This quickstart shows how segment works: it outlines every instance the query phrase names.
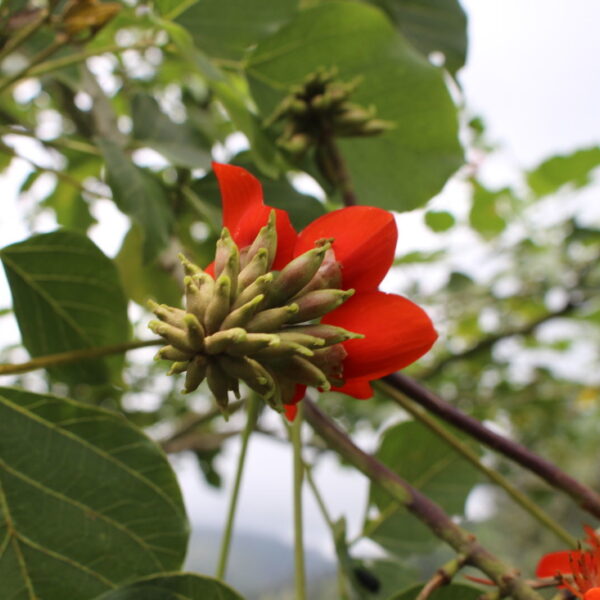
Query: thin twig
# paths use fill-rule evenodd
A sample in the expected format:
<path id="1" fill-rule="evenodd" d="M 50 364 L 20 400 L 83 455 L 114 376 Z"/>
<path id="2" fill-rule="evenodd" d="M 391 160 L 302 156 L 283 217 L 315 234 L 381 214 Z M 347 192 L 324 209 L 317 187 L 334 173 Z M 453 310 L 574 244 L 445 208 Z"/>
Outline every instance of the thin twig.
<path id="1" fill-rule="evenodd" d="M 553 464 L 537 455 L 522 445 L 499 434 L 488 428 L 476 419 L 463 413 L 414 380 L 401 373 L 394 373 L 382 379 L 423 407 L 492 449 L 500 453 L 533 472 L 543 479 L 552 486 L 564 492 L 576 501 L 580 507 L 600 519 L 600 495 L 591 489 L 579 482 Z"/>
<path id="2" fill-rule="evenodd" d="M 427 600 L 434 591 L 439 588 L 450 583 L 458 571 L 465 565 L 467 558 L 465 555 L 459 555 L 454 558 L 438 569 L 437 569 L 435 573 L 425 585 L 415 600 Z"/>
<path id="3" fill-rule="evenodd" d="M 165 344 L 163 339 L 155 339 L 153 340 L 128 342 L 119 344 L 74 350 L 38 357 L 24 363 L 4 364 L 0 364 L 0 375 L 7 375 L 18 374 L 35 370 L 73 363 L 82 361 L 116 354 L 120 354 L 140 348 Z"/>

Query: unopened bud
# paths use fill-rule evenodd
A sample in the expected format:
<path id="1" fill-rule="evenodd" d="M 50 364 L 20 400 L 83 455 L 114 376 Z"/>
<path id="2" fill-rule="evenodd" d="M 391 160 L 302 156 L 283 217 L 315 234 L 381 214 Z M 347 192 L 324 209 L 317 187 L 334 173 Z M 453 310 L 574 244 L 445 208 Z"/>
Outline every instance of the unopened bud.
<path id="1" fill-rule="evenodd" d="M 260 294 L 242 306 L 230 312 L 224 320 L 221 326 L 222 331 L 233 327 L 244 327 L 252 318 L 264 300 L 264 295 Z"/>
<path id="2" fill-rule="evenodd" d="M 187 366 L 184 390 L 184 393 L 190 393 L 198 388 L 206 376 L 208 364 L 207 358 L 201 355 L 196 355 L 193 360 L 191 360 Z"/>
<path id="3" fill-rule="evenodd" d="M 193 352 L 186 352 L 179 349 L 171 345 L 166 345 L 159 350 L 155 356 L 155 360 L 167 360 L 171 361 L 180 362 L 190 360 L 193 356 Z"/>
<path id="4" fill-rule="evenodd" d="M 268 347 L 277 347 L 280 343 L 279 335 L 264 333 L 248 333 L 245 339 L 237 342 L 228 347 L 226 351 L 229 354 L 233 356 L 241 356 L 252 355 L 261 350 Z"/>
<path id="5" fill-rule="evenodd" d="M 246 329 L 251 332 L 275 332 L 294 317 L 298 311 L 298 305 L 294 303 L 288 306 L 279 307 L 262 311 L 253 317 L 246 325 Z"/>
<path id="6" fill-rule="evenodd" d="M 220 239 L 217 241 L 215 260 L 215 277 L 218 278 L 222 274 L 229 277 L 231 283 L 230 294 L 232 302 L 236 295 L 238 277 L 240 270 L 240 259 L 238 247 L 233 240 L 227 228 L 223 228 Z"/>
<path id="7" fill-rule="evenodd" d="M 254 358 L 261 360 L 275 360 L 294 355 L 299 355 L 309 357 L 313 356 L 313 351 L 301 344 L 290 342 L 282 342 L 276 345 L 270 346 L 255 353 Z"/>
<path id="8" fill-rule="evenodd" d="M 217 331 L 230 310 L 230 299 L 231 279 L 226 275 L 222 275 L 216 280 L 213 294 L 208 304 L 204 317 L 204 323 L 207 334 L 211 334 Z"/>
<path id="9" fill-rule="evenodd" d="M 191 313 L 186 313 L 183 319 L 187 334 L 187 338 L 191 346 L 198 352 L 202 350 L 204 346 L 204 340 L 205 334 L 203 326 L 195 315 Z"/>
<path id="10" fill-rule="evenodd" d="M 256 252 L 251 261 L 247 263 L 245 267 L 241 271 L 238 277 L 238 294 L 242 292 L 247 287 L 253 283 L 258 277 L 265 274 L 268 269 L 268 252 L 265 248 L 261 248 Z"/>
<path id="11" fill-rule="evenodd" d="M 276 333 L 283 342 L 300 344 L 308 348 L 313 349 L 320 348 L 325 346 L 325 340 L 319 337 L 303 333 L 299 330 L 303 328 L 288 328 Z"/>
<path id="12" fill-rule="evenodd" d="M 247 334 L 245 330 L 241 328 L 226 329 L 228 330 L 219 331 L 205 338 L 204 342 L 206 354 L 215 355 L 226 351 L 229 347 L 237 344 L 243 341 L 247 338 Z"/>
<path id="13" fill-rule="evenodd" d="M 181 253 L 179 252 L 178 257 L 183 267 L 186 274 L 191 276 L 192 275 L 204 273 L 204 272 L 200 267 L 193 263 L 186 257 Z"/>
<path id="14" fill-rule="evenodd" d="M 183 327 L 183 318 L 185 314 L 184 310 L 163 304 L 159 304 L 150 299 L 147 303 L 152 312 L 162 321 L 167 323 L 175 327 Z"/>
<path id="15" fill-rule="evenodd" d="M 297 383 L 317 387 L 326 391 L 330 389 L 330 385 L 325 374 L 320 369 L 305 358 L 295 355 L 277 364 L 276 368 L 277 372 Z"/>
<path id="16" fill-rule="evenodd" d="M 216 361 L 213 359 L 208 361 L 206 376 L 208 386 L 213 395 L 214 396 L 218 406 L 224 415 L 228 418 L 228 402 L 229 378 Z"/>
<path id="17" fill-rule="evenodd" d="M 306 286 L 299 291 L 295 296 L 299 297 L 311 291 L 329 288 L 340 288 L 342 283 L 342 277 L 340 264 L 335 258 L 335 254 L 332 248 L 328 248 L 323 261 L 316 273 Z"/>
<path id="18" fill-rule="evenodd" d="M 320 317 L 333 310 L 345 302 L 348 298 L 354 294 L 354 290 L 345 290 L 325 289 L 310 292 L 294 301 L 298 306 L 298 312 L 289 318 L 288 323 L 293 324 L 312 320 Z"/>
<path id="19" fill-rule="evenodd" d="M 252 389 L 265 398 L 272 396 L 275 391 L 275 384 L 272 377 L 268 371 L 257 361 L 247 357 L 233 357 L 225 355 L 218 356 L 219 366 L 229 375 L 243 381 Z"/>
<path id="20" fill-rule="evenodd" d="M 181 350 L 186 351 L 193 352 L 195 351 L 188 339 L 186 331 L 173 326 L 167 323 L 153 320 L 148 323 L 148 326 L 153 332 L 162 337 L 171 345 Z"/>
<path id="21" fill-rule="evenodd" d="M 193 276 L 188 276 L 184 277 L 184 281 L 186 302 L 186 307 L 187 311 L 193 314 L 203 323 L 206 311 L 213 294 L 215 282 L 211 276 L 205 273 L 201 273 Z"/>
<path id="22" fill-rule="evenodd" d="M 190 361 L 177 361 L 179 362 L 173 362 L 167 374 L 170 375 L 179 374 L 185 372 L 188 366 L 189 362 Z"/>
<path id="23" fill-rule="evenodd" d="M 259 232 L 257 236 L 243 257 L 243 267 L 253 259 L 255 254 L 262 248 L 267 249 L 267 270 L 271 268 L 274 259 L 277 251 L 277 242 L 276 215 L 275 210 L 272 210 L 269 215 L 268 222 Z"/>
<path id="24" fill-rule="evenodd" d="M 325 254 L 329 247 L 327 245 L 314 248 L 293 259 L 279 272 L 269 290 L 267 301 L 268 305 L 272 306 L 279 305 L 296 294 L 300 290 L 307 285 L 316 273 L 323 262 Z"/>
<path id="25" fill-rule="evenodd" d="M 241 292 L 231 308 L 235 309 L 239 308 L 255 298 L 258 295 L 265 297 L 274 279 L 274 274 L 270 272 L 260 276 L 242 292 Z"/>

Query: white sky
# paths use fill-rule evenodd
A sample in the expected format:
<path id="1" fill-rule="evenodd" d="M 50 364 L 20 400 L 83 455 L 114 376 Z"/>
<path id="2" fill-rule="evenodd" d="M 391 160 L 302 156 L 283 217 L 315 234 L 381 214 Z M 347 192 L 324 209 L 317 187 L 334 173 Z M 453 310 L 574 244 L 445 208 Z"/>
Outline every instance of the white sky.
<path id="1" fill-rule="evenodd" d="M 462 0 L 469 14 L 470 46 L 468 64 L 460 75 L 467 106 L 487 122 L 489 137 L 506 148 L 502 158 L 492 161 L 485 174 L 490 183 L 505 183 L 519 168 L 532 166 L 545 157 L 600 143 L 600 71 L 598 63 L 600 40 L 597 29 L 600 18 L 600 3 L 589 0 Z M 242 486 L 241 503 L 237 523 L 240 529 L 256 531 L 289 541 L 291 534 L 291 458 L 285 447 L 256 435 L 250 442 L 247 473 Z M 316 473 L 335 519 L 343 514 L 347 517 L 351 536 L 357 532 L 364 513 L 366 486 L 363 478 L 347 469 L 340 471 L 330 459 Z M 195 465 L 186 457 L 177 463 L 185 474 L 182 480 L 188 501 L 190 514 L 194 523 L 217 526 L 224 520 L 228 494 L 206 489 L 200 485 Z M 24 177 L 23 166 L 15 165 L 10 178 L 0 176 L 3 193 L 3 214 L 0 223 L 0 244 L 4 245 L 22 238 L 26 233 L 18 221 L 23 207 L 16 199 L 15 177 Z M 311 500 L 307 505 L 306 526 L 308 544 L 331 554 L 329 536 L 314 504 Z M 238 442 L 231 442 L 221 461 L 228 485 L 232 480 Z M 0 281 L 0 307 L 9 304 L 5 282 Z M 399 217 L 400 230 L 410 231 L 411 216 Z"/>

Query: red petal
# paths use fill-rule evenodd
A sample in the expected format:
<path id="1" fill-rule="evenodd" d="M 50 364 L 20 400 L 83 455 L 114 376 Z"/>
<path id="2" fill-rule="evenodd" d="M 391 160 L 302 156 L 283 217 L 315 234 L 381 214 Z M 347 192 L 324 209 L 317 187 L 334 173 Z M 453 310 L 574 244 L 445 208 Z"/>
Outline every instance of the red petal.
<path id="1" fill-rule="evenodd" d="M 337 260 L 341 262 L 344 289 L 352 288 L 364 290 L 375 290 L 387 273 L 393 262 L 397 238 L 397 228 L 392 214 L 382 209 L 368 206 L 353 206 L 334 211 L 320 217 L 311 223 L 300 233 L 294 253 L 298 255 L 314 247 L 314 241 L 324 238 L 335 238 L 333 246 Z"/>
<path id="2" fill-rule="evenodd" d="M 596 587 L 587 591 L 584 596 L 584 600 L 600 600 L 600 588 Z"/>
<path id="3" fill-rule="evenodd" d="M 284 404 L 284 413 L 287 420 L 291 422 L 295 420 L 298 410 L 297 405 L 304 397 L 306 390 L 307 385 L 296 385 L 295 393 L 290 402 L 290 404 Z"/>
<path id="4" fill-rule="evenodd" d="M 429 350 L 438 337 L 427 314 L 418 306 L 404 297 L 376 291 L 358 293 L 340 307 L 323 318 L 322 322 L 342 327 L 354 332 L 364 334 L 365 338 L 343 342 L 348 355 L 344 361 L 344 376 L 349 379 L 375 379 L 403 368 L 415 361 Z"/>
<path id="5" fill-rule="evenodd" d="M 567 575 L 572 573 L 572 563 L 571 559 L 576 562 L 579 558 L 580 552 L 576 551 L 560 551 L 544 555 L 537 565 L 536 572 L 536 577 L 540 578 L 549 577 L 553 577 L 560 573 L 560 574 Z M 561 588 L 566 586 L 557 586 Z"/>
<path id="6" fill-rule="evenodd" d="M 218 180 L 221 193 L 223 210 L 223 225 L 233 231 L 242 223 L 242 218 L 249 209 L 259 209 L 264 206 L 261 183 L 251 174 L 241 167 L 217 163 L 213 163 L 212 166 Z"/>
<path id="7" fill-rule="evenodd" d="M 365 400 L 371 398 L 374 394 L 368 379 L 349 379 L 342 387 L 332 387 L 332 390 L 346 394 L 360 400 Z"/>
<path id="8" fill-rule="evenodd" d="M 223 223 L 229 230 L 233 239 L 241 249 L 251 244 L 260 230 L 267 222 L 271 210 L 276 210 L 276 226 L 278 238 L 278 247 L 273 268 L 279 270 L 291 260 L 297 235 L 286 212 L 279 209 L 274 209 L 264 204 L 261 184 L 256 178 L 244 169 L 236 166 L 213 163 L 213 168 L 218 179 L 221 192 L 223 209 Z"/>

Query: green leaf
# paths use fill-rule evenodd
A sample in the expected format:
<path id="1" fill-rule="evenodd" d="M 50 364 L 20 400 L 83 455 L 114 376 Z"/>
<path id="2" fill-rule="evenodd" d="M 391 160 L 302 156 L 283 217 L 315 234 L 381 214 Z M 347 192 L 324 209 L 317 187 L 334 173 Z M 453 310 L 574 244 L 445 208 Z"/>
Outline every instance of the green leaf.
<path id="1" fill-rule="evenodd" d="M 145 307 L 147 300 L 151 298 L 168 304 L 172 306 L 177 306 L 181 304 L 181 290 L 175 278 L 165 269 L 155 263 L 143 264 L 142 257 L 142 237 L 139 227 L 134 225 L 126 235 L 118 254 L 115 258 L 115 263 L 119 271 L 125 292 L 130 299 Z"/>
<path id="2" fill-rule="evenodd" d="M 191 127 L 189 122 L 182 124 L 175 123 L 162 112 L 157 102 L 153 97 L 146 94 L 139 93 L 134 96 L 131 109 L 133 120 L 133 137 L 144 144 L 160 153 L 173 164 L 191 168 L 209 168 L 211 160 L 208 141 L 196 130 Z"/>
<path id="3" fill-rule="evenodd" d="M 300 12 L 292 22 L 270 37 L 259 43 L 247 61 L 247 73 L 252 93 L 263 116 L 268 117 L 293 86 L 302 82 L 307 75 L 322 67 L 336 67 L 341 81 L 349 81 L 360 75 L 362 81 L 351 100 L 364 107 L 376 106 L 378 118 L 393 122 L 395 127 L 384 134 L 369 138 L 342 138 L 337 142 L 349 169 L 360 203 L 403 211 L 421 206 L 441 189 L 447 179 L 462 162 L 462 152 L 457 137 L 458 131 L 456 110 L 445 86 L 442 71 L 428 63 L 397 33 L 385 15 L 375 8 L 365 4 L 332 1 Z"/>
<path id="4" fill-rule="evenodd" d="M 90 347 L 114 344 L 127 341 L 129 331 L 126 302 L 115 266 L 88 238 L 74 232 L 61 230 L 54 232 L 35 236 L 0 250 L 0 254 L 12 294 L 15 313 L 24 345 L 33 357 Z M 89 360 L 50 369 L 50 373 L 57 378 L 69 382 L 103 383 L 109 379 L 111 369 L 121 365 L 122 357 Z"/>
<path id="5" fill-rule="evenodd" d="M 410 264 L 415 263 L 428 263 L 435 262 L 442 258 L 446 253 L 442 250 L 438 251 L 430 252 L 413 251 L 403 255 L 395 259 L 394 265 Z"/>
<path id="6" fill-rule="evenodd" d="M 432 52 L 442 52 L 445 57 L 444 65 L 453 76 L 465 64 L 467 49 L 467 18 L 458 0 L 367 0 L 386 12 L 405 37 L 427 58 Z"/>
<path id="7" fill-rule="evenodd" d="M 527 175 L 527 182 L 533 192 L 538 196 L 544 196 L 555 192 L 564 185 L 571 184 L 578 189 L 589 183 L 592 170 L 600 166 L 600 147 L 592 147 L 585 149 L 579 150 L 569 155 L 553 157 L 543 162 L 535 169 Z"/>
<path id="8" fill-rule="evenodd" d="M 507 188 L 495 191 L 488 190 L 476 181 L 473 184 L 472 206 L 469 215 L 469 219 L 471 226 L 486 238 L 490 239 L 502 233 L 506 226 L 506 222 L 498 213 L 498 201 L 512 192 Z"/>
<path id="9" fill-rule="evenodd" d="M 247 49 L 261 39 L 277 30 L 291 18 L 297 9 L 298 0 L 241 0 L 203 0 L 194 4 L 177 17 L 176 22 L 185 27 L 190 31 L 197 46 L 212 56 L 236 60 L 241 59 Z"/>
<path id="10" fill-rule="evenodd" d="M 467 497 L 472 488 L 480 479 L 480 472 L 442 440 L 423 425 L 417 422 L 405 422 L 389 428 L 384 434 L 377 457 L 409 483 L 439 504 L 451 515 L 462 515 Z M 372 485 L 370 491 L 370 501 L 389 517 L 377 521 L 375 526 L 366 523 L 367 530 L 374 526 L 373 532 L 369 537 L 391 552 L 397 554 L 427 552 L 439 542 L 428 529 L 405 509 L 395 504 L 379 486 Z"/>
<path id="11" fill-rule="evenodd" d="M 242 596 L 222 582 L 209 577 L 184 573 L 168 573 L 149 577 L 135 582 L 100 596 L 95 600 L 242 600 Z"/>
<path id="12" fill-rule="evenodd" d="M 429 211 L 425 213 L 425 223 L 431 230 L 437 233 L 446 231 L 453 227 L 455 223 L 455 219 L 453 215 L 446 211 Z"/>
<path id="13" fill-rule="evenodd" d="M 113 193 L 114 200 L 120 210 L 131 217 L 142 229 L 144 238 L 143 245 L 143 254 L 144 262 L 149 262 L 167 245 L 172 225 L 173 217 L 169 207 L 166 192 L 156 178 L 149 172 L 136 166 L 117 144 L 106 139 L 98 139 L 97 143 L 106 161 L 107 179 Z"/>
<path id="14" fill-rule="evenodd" d="M 451 584 L 437 589 L 427 596 L 431 600 L 476 600 L 481 597 L 482 591 L 474 587 L 460 584 Z M 420 585 L 411 588 L 389 598 L 388 600 L 414 600 L 417 596 L 424 586 Z"/>
<path id="15" fill-rule="evenodd" d="M 0 557 L 0 575 L 3 597 L 16 599 L 41 598 L 45 600 L 89 600 L 131 578 L 179 568 L 185 553 L 188 531 L 182 499 L 175 476 L 165 456 L 157 445 L 119 415 L 67 399 L 0 387 Z"/>

